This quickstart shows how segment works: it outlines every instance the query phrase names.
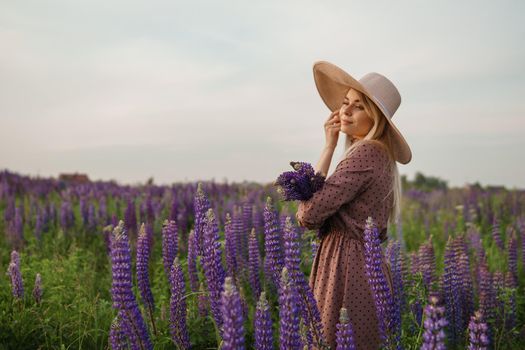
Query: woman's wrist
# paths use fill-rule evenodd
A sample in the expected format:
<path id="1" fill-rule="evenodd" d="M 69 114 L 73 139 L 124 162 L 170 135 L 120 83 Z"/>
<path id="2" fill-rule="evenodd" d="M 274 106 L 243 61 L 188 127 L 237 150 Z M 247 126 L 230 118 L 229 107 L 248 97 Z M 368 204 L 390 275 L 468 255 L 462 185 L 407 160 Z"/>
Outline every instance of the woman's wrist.
<path id="1" fill-rule="evenodd" d="M 326 143 L 324 147 L 325 150 L 334 151 L 337 145 L 335 144 Z"/>

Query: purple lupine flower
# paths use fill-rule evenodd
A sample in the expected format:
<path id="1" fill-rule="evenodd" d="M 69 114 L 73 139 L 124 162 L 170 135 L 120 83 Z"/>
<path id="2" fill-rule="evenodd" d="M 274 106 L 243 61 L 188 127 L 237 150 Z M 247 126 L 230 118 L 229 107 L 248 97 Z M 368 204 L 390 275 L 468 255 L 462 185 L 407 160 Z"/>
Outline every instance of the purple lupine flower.
<path id="1" fill-rule="evenodd" d="M 20 258 L 18 253 L 15 249 L 11 253 L 11 259 L 10 263 L 8 267 L 8 272 L 7 272 L 10 277 L 12 292 L 13 297 L 18 300 L 22 299 L 24 294 L 23 281 L 20 269 Z"/>
<path id="2" fill-rule="evenodd" d="M 139 236 L 137 241 L 136 264 L 137 282 L 142 300 L 150 316 L 153 328 L 155 331 L 155 326 L 153 314 L 154 308 L 154 300 L 150 285 L 149 274 L 149 269 L 150 249 L 144 222 L 142 223 L 139 232 Z"/>
<path id="3" fill-rule="evenodd" d="M 364 235 L 365 259 L 365 269 L 375 302 L 377 315 L 379 326 L 380 339 L 383 344 L 388 343 L 389 336 L 392 332 L 392 299 L 391 292 L 381 266 L 383 258 L 382 253 L 378 230 L 371 217 L 367 218 Z"/>
<path id="4" fill-rule="evenodd" d="M 250 203 L 246 202 L 242 204 L 242 216 L 243 226 L 245 229 L 246 235 L 242 236 L 245 238 L 245 244 L 247 248 L 249 245 L 249 234 L 254 226 L 253 225 L 252 221 L 253 213 L 253 207 Z"/>
<path id="5" fill-rule="evenodd" d="M 206 214 L 206 219 L 204 227 L 203 248 L 204 248 L 202 261 L 204 273 L 209 293 L 209 298 L 211 307 L 211 311 L 219 331 L 222 329 L 222 317 L 220 309 L 220 299 L 224 283 L 225 273 L 222 263 L 222 257 L 221 244 L 219 238 L 219 230 L 214 211 L 210 208 Z"/>
<path id="6" fill-rule="evenodd" d="M 190 284 L 191 291 L 196 293 L 199 288 L 198 276 L 197 267 L 196 262 L 197 264 L 197 253 L 195 243 L 195 236 L 193 228 L 189 233 L 188 240 L 188 252 L 187 256 L 188 272 Z"/>
<path id="7" fill-rule="evenodd" d="M 164 220 L 162 227 L 162 254 L 164 267 L 166 275 L 169 278 L 171 267 L 173 261 L 177 255 L 178 241 L 178 228 L 176 222 L 173 220 Z"/>
<path id="8" fill-rule="evenodd" d="M 252 228 L 251 233 L 249 237 L 249 262 L 250 282 L 252 289 L 254 297 L 258 298 L 261 292 L 260 277 L 260 257 L 257 238 L 256 237 L 255 230 L 256 229 Z"/>
<path id="9" fill-rule="evenodd" d="M 463 235 L 459 235 L 452 240 L 452 249 L 454 250 L 456 269 L 455 273 L 459 281 L 459 295 L 460 299 L 458 303 L 461 310 L 461 321 L 458 317 L 458 322 L 462 321 L 457 328 L 461 330 L 461 334 L 468 326 L 468 315 L 471 315 L 474 311 L 474 304 L 472 288 L 472 280 L 470 270 L 470 263 L 468 255 L 468 246 L 465 241 Z"/>
<path id="10" fill-rule="evenodd" d="M 242 213 L 240 208 L 238 206 L 234 206 L 233 214 L 232 219 L 231 226 L 233 233 L 233 238 L 235 238 L 236 262 L 238 271 L 242 271 L 247 268 L 247 265 L 245 257 L 245 251 L 247 247 L 244 246 L 244 237 L 247 236 L 243 223 Z"/>
<path id="11" fill-rule="evenodd" d="M 479 309 L 483 315 L 483 318 L 487 323 L 495 321 L 496 297 L 493 281 L 493 277 L 488 268 L 486 260 L 482 260 L 478 266 L 479 272 Z M 487 335 L 490 342 L 493 338 L 492 329 L 489 327 Z"/>
<path id="12" fill-rule="evenodd" d="M 511 229 L 510 235 L 508 236 L 509 238 L 507 242 L 507 246 L 508 262 L 509 271 L 513 274 L 516 279 L 518 275 L 517 263 L 518 259 L 517 254 L 517 239 L 515 230 Z"/>
<path id="13" fill-rule="evenodd" d="M 153 222 L 146 222 L 145 225 L 145 230 L 150 251 L 153 249 L 154 239 L 154 231 Z"/>
<path id="14" fill-rule="evenodd" d="M 35 279 L 34 287 L 32 293 L 33 296 L 37 304 L 40 304 L 42 299 L 42 294 L 43 294 L 41 277 L 40 273 L 37 273 Z"/>
<path id="15" fill-rule="evenodd" d="M 266 276 L 272 281 L 274 286 L 278 288 L 280 280 L 280 272 L 284 264 L 280 242 L 280 227 L 275 213 L 273 207 L 271 197 L 267 197 L 266 205 L 264 209 L 264 220 L 265 242 L 265 253 L 264 268 Z"/>
<path id="16" fill-rule="evenodd" d="M 260 294 L 256 309 L 254 324 L 255 350 L 274 350 L 273 341 L 273 325 L 271 317 L 270 308 L 268 302 L 266 298 L 266 292 L 262 291 Z"/>
<path id="17" fill-rule="evenodd" d="M 304 277 L 302 272 L 300 269 L 300 244 L 298 235 L 292 224 L 290 216 L 286 216 L 284 219 L 284 225 L 282 225 L 284 249 L 284 263 L 287 269 L 292 287 L 296 289 L 297 293 L 295 294 L 297 297 L 296 303 L 301 313 L 301 320 L 304 325 L 309 324 L 307 304 L 302 302 L 303 300 L 300 295 L 300 282 Z M 313 341 L 311 333 L 307 331 L 306 338 L 307 344 L 312 345 Z"/>
<path id="18" fill-rule="evenodd" d="M 443 300 L 445 307 L 446 318 L 448 322 L 450 341 L 455 344 L 461 337 L 463 329 L 463 309 L 461 303 L 463 299 L 462 295 L 461 276 L 459 270 L 458 272 L 456 253 L 453 244 L 453 237 L 449 235 L 445 248 L 443 281 L 442 292 Z"/>
<path id="19" fill-rule="evenodd" d="M 340 310 L 340 315 L 339 322 L 336 326 L 337 330 L 336 335 L 336 343 L 337 345 L 336 350 L 355 350 L 356 348 L 354 342 L 353 328 L 348 316 L 347 308 L 343 307 Z"/>
<path id="20" fill-rule="evenodd" d="M 505 248 L 504 247 L 500 232 L 500 225 L 498 220 L 495 216 L 493 221 L 492 228 L 492 236 L 494 241 L 499 248 L 499 249 L 503 250 Z"/>
<path id="21" fill-rule="evenodd" d="M 425 319 L 424 324 L 425 330 L 423 336 L 423 343 L 420 349 L 423 350 L 446 350 L 445 343 L 444 343 L 446 336 L 443 328 L 448 324 L 447 320 L 443 316 L 444 310 L 444 306 L 438 306 L 438 297 L 432 294 L 429 298 L 429 304 L 426 305 L 424 309 Z"/>
<path id="22" fill-rule="evenodd" d="M 468 350 L 487 350 L 490 342 L 487 334 L 488 326 L 484 320 L 483 314 L 479 309 L 475 314 L 471 316 L 470 321 L 468 326 L 469 332 L 469 341 Z"/>
<path id="23" fill-rule="evenodd" d="M 111 242 L 112 280 L 112 291 L 113 307 L 119 311 L 123 311 L 122 315 L 123 321 L 131 326 L 125 328 L 130 331 L 127 335 L 131 342 L 133 347 L 139 349 L 152 349 L 152 345 L 149 336 L 147 328 L 139 309 L 134 295 L 132 289 L 132 265 L 130 248 L 127 233 L 124 227 L 124 223 L 121 219 L 114 230 Z"/>
<path id="24" fill-rule="evenodd" d="M 206 219 L 206 215 L 207 211 L 211 208 L 211 206 L 206 194 L 202 188 L 202 183 L 199 182 L 196 193 L 194 199 L 194 214 L 195 220 L 194 224 L 195 240 L 194 242 L 197 255 L 203 255 L 203 251 L 204 249 L 203 244 L 204 228 Z"/>
<path id="25" fill-rule="evenodd" d="M 126 331 L 124 330 L 125 324 L 121 317 L 118 316 L 124 312 L 120 310 L 119 315 L 115 316 L 110 328 L 109 337 L 109 341 L 112 350 L 123 350 L 128 349 L 128 342 L 126 336 Z"/>
<path id="26" fill-rule="evenodd" d="M 245 349 L 244 328 L 243 322 L 244 322 L 240 296 L 229 275 L 225 280 L 221 297 L 220 309 L 222 314 L 223 320 L 222 324 L 223 326 L 222 334 L 223 344 L 221 349 L 230 350 L 240 350 Z"/>
<path id="27" fill-rule="evenodd" d="M 402 307 L 404 302 L 404 293 L 402 273 L 401 246 L 400 242 L 396 240 L 391 240 L 388 244 L 386 258 L 390 263 L 393 283 L 392 304 L 392 320 L 393 338 L 397 345 L 401 343 L 402 322 L 401 324 Z"/>
<path id="28" fill-rule="evenodd" d="M 428 290 L 430 290 L 433 282 L 435 281 L 435 258 L 434 249 L 432 243 L 432 235 L 430 235 L 428 241 L 420 246 L 418 254 L 418 261 L 420 270 L 423 276 L 423 280 Z"/>
<path id="29" fill-rule="evenodd" d="M 461 297 L 462 299 L 460 303 L 462 307 L 463 323 L 462 329 L 465 329 L 468 325 L 468 315 L 472 314 L 474 310 L 474 299 L 472 287 L 473 283 L 470 270 L 470 263 L 468 255 L 462 250 L 457 257 L 456 255 L 457 261 L 458 273 L 460 277 Z"/>
<path id="30" fill-rule="evenodd" d="M 236 231 L 233 229 L 231 217 L 229 213 L 227 213 L 226 216 L 224 232 L 225 232 L 225 250 L 227 269 L 228 275 L 234 277 L 234 281 L 237 273 L 237 264 L 236 257 L 237 259 L 236 249 L 236 244 L 237 240 L 236 236 Z"/>
<path id="31" fill-rule="evenodd" d="M 291 221 L 291 217 L 286 216 L 285 221 L 283 238 L 285 251 L 285 263 L 291 282 L 296 289 L 298 298 L 297 304 L 301 313 L 301 320 L 306 327 L 306 341 L 310 346 L 314 344 L 320 344 L 323 340 L 321 319 L 316 302 L 310 287 L 303 273 L 300 268 L 300 239 L 296 230 Z"/>
<path id="32" fill-rule="evenodd" d="M 279 334 L 280 344 L 280 350 L 287 350 L 302 349 L 303 345 L 302 345 L 299 333 L 299 308 L 297 304 L 297 292 L 288 274 L 287 268 L 283 267 L 281 280 L 279 284 L 279 308 L 280 330 Z"/>
<path id="33" fill-rule="evenodd" d="M 185 285 L 183 272 L 177 257 L 174 258 L 170 273 L 170 289 L 171 293 L 170 300 L 170 331 L 173 342 L 180 349 L 189 349 L 191 345 L 187 326 L 185 293 L 186 289 Z"/>

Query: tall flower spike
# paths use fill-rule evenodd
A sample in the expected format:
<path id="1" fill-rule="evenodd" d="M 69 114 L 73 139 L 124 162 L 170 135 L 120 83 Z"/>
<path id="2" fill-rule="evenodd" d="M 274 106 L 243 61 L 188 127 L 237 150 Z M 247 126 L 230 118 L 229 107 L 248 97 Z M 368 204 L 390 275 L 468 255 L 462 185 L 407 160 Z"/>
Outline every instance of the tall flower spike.
<path id="1" fill-rule="evenodd" d="M 458 270 L 456 253 L 453 241 L 452 236 L 449 236 L 445 247 L 444 267 L 442 293 L 446 316 L 448 323 L 450 341 L 455 344 L 461 338 L 463 329 L 463 314 L 461 302 L 463 298 L 462 297 L 461 277 Z"/>
<path id="2" fill-rule="evenodd" d="M 109 342 L 112 350 L 123 350 L 128 349 L 128 342 L 126 336 L 126 331 L 124 330 L 125 324 L 121 317 L 119 317 L 120 313 L 114 319 L 111 325 L 109 335 Z"/>
<path id="3" fill-rule="evenodd" d="M 365 258 L 365 269 L 375 302 L 377 315 L 379 326 L 380 338 L 382 342 L 386 343 L 391 332 L 392 300 L 391 292 L 384 274 L 381 267 L 382 259 L 382 253 L 378 230 L 370 216 L 367 220 L 364 234 Z"/>
<path id="4" fill-rule="evenodd" d="M 299 332 L 299 316 L 298 318 L 299 309 L 296 303 L 297 299 L 296 291 L 288 274 L 287 268 L 285 266 L 282 271 L 279 293 L 279 301 L 280 335 L 280 350 L 298 350 L 302 349 L 302 345 Z"/>
<path id="5" fill-rule="evenodd" d="M 247 268 L 245 260 L 245 252 L 246 248 L 244 244 L 244 239 L 247 234 L 243 224 L 241 208 L 236 205 L 234 207 L 231 225 L 234 233 L 232 238 L 235 238 L 235 246 L 236 258 L 237 270 L 242 271 Z"/>
<path id="6" fill-rule="evenodd" d="M 266 276 L 271 280 L 274 286 L 278 288 L 280 280 L 280 272 L 284 264 L 280 242 L 279 236 L 280 234 L 280 225 L 273 208 L 271 197 L 267 197 L 266 204 L 264 211 L 265 251 L 264 269 Z"/>
<path id="7" fill-rule="evenodd" d="M 398 240 L 389 240 L 387 259 L 390 262 L 393 282 L 392 307 L 392 329 L 395 343 L 399 345 L 401 341 L 402 323 L 401 323 L 404 294 L 402 272 L 401 245 Z"/>
<path id="8" fill-rule="evenodd" d="M 300 238 L 289 216 L 285 216 L 285 220 L 283 237 L 285 252 L 285 264 L 291 281 L 297 292 L 297 305 L 300 309 L 301 319 L 306 329 L 306 340 L 309 345 L 319 344 L 322 340 L 322 328 L 320 316 L 315 299 L 307 281 L 303 273 L 300 268 L 301 259 L 300 258 Z"/>
<path id="9" fill-rule="evenodd" d="M 204 229 L 206 218 L 206 213 L 211 207 L 210 203 L 207 196 L 202 187 L 202 183 L 199 181 L 196 193 L 194 199 L 194 212 L 195 218 L 194 229 L 195 235 L 194 248 L 196 249 L 197 255 L 203 255 L 203 249 L 204 251 L 203 243 Z"/>
<path id="10" fill-rule="evenodd" d="M 228 275 L 231 276 L 235 279 L 237 271 L 237 263 L 236 259 L 237 255 L 236 253 L 237 249 L 236 244 L 237 240 L 236 235 L 236 231 L 233 229 L 231 217 L 229 213 L 226 213 L 225 228 L 224 227 L 225 235 L 225 250 L 227 269 Z"/>
<path id="11" fill-rule="evenodd" d="M 10 278 L 12 289 L 12 294 L 15 299 L 22 299 L 24 294 L 23 281 L 22 276 L 20 270 L 20 258 L 18 252 L 14 249 L 11 254 L 11 259 L 10 263 L 8 267 L 8 274 Z"/>
<path id="12" fill-rule="evenodd" d="M 356 349 L 354 341 L 353 329 L 349 319 L 347 309 L 343 307 L 340 310 L 340 315 L 339 322 L 336 326 L 337 330 L 336 335 L 336 341 L 337 345 L 336 350 L 354 350 Z"/>
<path id="13" fill-rule="evenodd" d="M 171 268 L 173 261 L 177 255 L 178 237 L 178 228 L 176 222 L 173 220 L 164 220 L 162 227 L 162 250 L 163 262 L 165 270 L 166 276 L 169 277 Z"/>
<path id="14" fill-rule="evenodd" d="M 152 346 L 146 325 L 140 311 L 132 290 L 132 267 L 130 247 L 127 234 L 124 227 L 124 222 L 121 220 L 113 232 L 111 251 L 112 273 L 112 293 L 113 307 L 119 311 L 122 311 L 122 320 L 128 324 L 126 328 L 129 332 L 127 335 L 131 342 L 133 347 L 139 349 L 152 349 Z"/>
<path id="15" fill-rule="evenodd" d="M 269 304 L 266 298 L 266 294 L 263 290 L 260 295 L 259 300 L 256 307 L 256 311 L 254 324 L 255 340 L 255 350 L 273 350 L 273 333 L 272 322 Z"/>
<path id="16" fill-rule="evenodd" d="M 221 244 L 219 238 L 219 229 L 213 209 L 209 209 L 207 213 L 204 230 L 203 268 L 209 293 L 209 298 L 213 317 L 220 332 L 222 328 L 222 315 L 220 309 L 220 300 L 225 277 L 225 272 L 222 263 L 222 255 Z"/>
<path id="17" fill-rule="evenodd" d="M 257 299 L 261 292 L 260 277 L 259 272 L 260 274 L 260 256 L 258 247 L 258 243 L 255 232 L 253 227 L 249 237 L 249 263 L 250 277 L 250 281 L 252 288 L 253 294 Z"/>
<path id="18" fill-rule="evenodd" d="M 137 276 L 137 281 L 141 297 L 150 317 L 153 329 L 156 331 L 153 314 L 155 306 L 154 305 L 154 300 L 150 285 L 149 272 L 150 249 L 149 240 L 144 223 L 142 223 L 139 232 L 139 236 L 137 242 L 136 272 Z"/>
<path id="19" fill-rule="evenodd" d="M 483 315 L 483 319 L 488 323 L 494 320 L 495 316 L 496 301 L 496 297 L 493 282 L 492 275 L 488 269 L 486 261 L 482 261 L 479 265 L 479 309 Z M 492 338 L 491 329 L 489 328 L 487 335 L 489 338 L 489 342 Z"/>
<path id="20" fill-rule="evenodd" d="M 222 330 L 223 345 L 221 349 L 228 350 L 240 350 L 245 349 L 244 328 L 243 322 L 244 322 L 240 296 L 232 280 L 229 276 L 225 278 L 223 291 L 221 297 L 221 305 L 220 307 L 223 319 L 223 332 Z"/>
<path id="21" fill-rule="evenodd" d="M 425 330 L 423 336 L 423 343 L 420 350 L 445 350 L 445 337 L 444 328 L 448 322 L 443 316 L 444 311 L 444 307 L 438 305 L 438 297 L 432 294 L 429 298 L 429 304 L 426 305 L 424 310 L 425 318 L 424 324 Z"/>
<path id="22" fill-rule="evenodd" d="M 170 331 L 172 339 L 178 349 L 189 349 L 191 345 L 187 325 L 186 310 L 185 291 L 186 291 L 183 272 L 180 265 L 177 256 L 173 262 L 170 272 L 170 289 L 171 293 L 170 300 Z"/>
<path id="23" fill-rule="evenodd" d="M 197 292 L 199 288 L 199 284 L 197 268 L 197 253 L 195 243 L 195 236 L 193 228 L 189 233 L 188 240 L 188 251 L 187 258 L 188 272 L 191 290 L 194 292 Z"/>

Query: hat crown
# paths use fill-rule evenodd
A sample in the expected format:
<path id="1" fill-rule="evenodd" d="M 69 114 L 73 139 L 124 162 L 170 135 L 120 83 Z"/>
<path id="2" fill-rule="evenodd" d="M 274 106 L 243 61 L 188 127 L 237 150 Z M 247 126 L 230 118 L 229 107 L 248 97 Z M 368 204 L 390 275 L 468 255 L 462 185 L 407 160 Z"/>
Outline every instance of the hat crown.
<path id="1" fill-rule="evenodd" d="M 369 97 L 373 99 L 376 104 L 381 107 L 386 116 L 391 119 L 401 103 L 401 97 L 395 85 L 386 77 L 376 72 L 372 72 L 363 76 L 359 81 L 370 95 Z"/>

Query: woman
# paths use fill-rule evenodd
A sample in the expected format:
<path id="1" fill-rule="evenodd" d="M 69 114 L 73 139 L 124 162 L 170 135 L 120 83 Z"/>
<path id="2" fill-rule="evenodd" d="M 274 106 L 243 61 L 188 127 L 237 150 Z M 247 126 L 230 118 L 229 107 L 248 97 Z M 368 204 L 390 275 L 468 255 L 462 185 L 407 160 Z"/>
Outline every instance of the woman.
<path id="1" fill-rule="evenodd" d="M 319 307 L 323 325 L 323 335 L 333 350 L 336 346 L 336 329 L 341 307 L 347 308 L 354 335 L 354 341 L 357 349 L 378 349 L 380 345 L 378 322 L 374 300 L 366 277 L 363 238 L 367 217 L 371 217 L 378 228 L 382 243 L 387 239 L 387 225 L 395 220 L 399 212 L 401 191 L 396 161 L 406 165 L 411 159 L 411 151 L 406 141 L 391 120 L 401 101 L 398 90 L 387 78 L 377 73 L 369 73 L 358 81 L 337 66 L 324 61 L 315 62 L 313 69 L 316 86 L 323 100 L 332 112 L 324 125 L 326 143 L 316 169 L 326 176 L 340 133 L 346 134 L 345 151 L 333 174 L 327 178 L 323 187 L 310 200 L 300 202 L 296 216 L 300 225 L 310 229 L 320 229 L 321 240 L 312 268 L 309 282 Z M 383 261 L 382 268 L 392 291 L 391 267 Z"/>

